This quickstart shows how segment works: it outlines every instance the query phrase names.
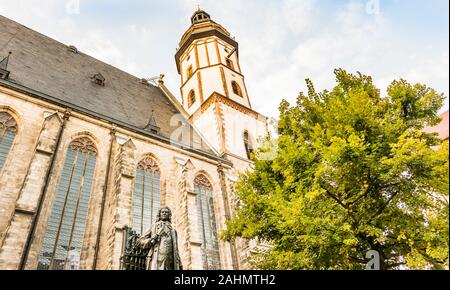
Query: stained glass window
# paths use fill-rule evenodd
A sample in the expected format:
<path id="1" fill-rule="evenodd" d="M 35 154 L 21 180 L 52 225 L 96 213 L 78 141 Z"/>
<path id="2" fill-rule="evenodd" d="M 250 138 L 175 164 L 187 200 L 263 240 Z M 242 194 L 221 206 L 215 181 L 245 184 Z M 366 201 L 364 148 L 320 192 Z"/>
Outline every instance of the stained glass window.
<path id="1" fill-rule="evenodd" d="M 138 164 L 136 175 L 135 188 L 133 200 L 133 229 L 137 233 L 141 235 L 150 228 L 151 225 L 156 222 L 156 218 L 160 205 L 160 172 L 155 160 L 151 157 L 147 157 Z"/>
<path id="2" fill-rule="evenodd" d="M 38 260 L 38 269 L 47 270 L 76 270 L 80 268 L 80 259 L 84 237 L 87 219 L 89 202 L 93 180 L 97 154 L 95 146 L 90 139 L 84 137 L 75 140 L 70 144 L 63 167 L 62 173 L 58 185 L 55 198 L 46 230 L 41 251 Z"/>
<path id="3" fill-rule="evenodd" d="M 5 112 L 0 112 L 0 170 L 2 169 L 12 145 L 17 132 L 17 124 L 14 118 L 9 114 Z"/>
<path id="4" fill-rule="evenodd" d="M 217 231 L 214 208 L 211 184 L 205 176 L 200 175 L 194 180 L 196 194 L 197 214 L 198 226 L 202 242 L 202 248 L 201 250 L 202 254 L 203 270 L 216 270 L 220 269 L 220 261 L 218 241 Z"/>

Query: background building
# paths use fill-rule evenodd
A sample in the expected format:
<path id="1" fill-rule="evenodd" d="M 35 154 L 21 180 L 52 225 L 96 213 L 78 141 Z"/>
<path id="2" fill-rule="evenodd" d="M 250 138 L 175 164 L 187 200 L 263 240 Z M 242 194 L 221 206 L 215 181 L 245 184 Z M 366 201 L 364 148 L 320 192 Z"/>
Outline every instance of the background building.
<path id="1" fill-rule="evenodd" d="M 238 175 L 252 164 L 249 158 L 257 143 L 257 138 L 267 134 L 267 118 L 252 109 L 239 62 L 238 44 L 222 26 L 214 22 L 206 12 L 199 10 L 192 17 L 190 27 L 183 36 L 175 57 L 181 80 L 182 104 L 166 89 L 162 75 L 157 81 L 140 79 L 84 54 L 74 46 L 67 46 L 0 15 L 0 269 L 119 269 L 123 243 L 123 229 L 129 225 L 140 234 L 153 223 L 159 208 L 165 204 L 173 210 L 172 222 L 179 233 L 179 246 L 184 269 L 236 269 L 245 267 L 243 260 L 248 252 L 246 242 L 227 243 L 219 239 L 218 235 L 232 215 L 236 200 L 232 192 Z"/>
<path id="2" fill-rule="evenodd" d="M 438 133 L 439 138 L 442 140 L 448 140 L 449 138 L 449 111 L 446 111 L 440 115 L 441 121 L 439 124 L 433 127 L 426 127 L 424 131 L 428 133 Z"/>

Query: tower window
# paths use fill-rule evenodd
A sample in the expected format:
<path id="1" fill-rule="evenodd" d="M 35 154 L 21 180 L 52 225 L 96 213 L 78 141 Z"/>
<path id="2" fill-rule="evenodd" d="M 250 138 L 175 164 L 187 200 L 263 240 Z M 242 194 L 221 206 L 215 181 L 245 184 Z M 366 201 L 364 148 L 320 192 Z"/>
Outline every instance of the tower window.
<path id="1" fill-rule="evenodd" d="M 242 93 L 242 91 L 240 87 L 237 83 L 238 82 L 233 81 L 232 84 L 233 93 L 241 97 L 243 96 Z"/>
<path id="2" fill-rule="evenodd" d="M 231 59 L 227 58 L 226 59 L 226 63 L 227 67 L 228 67 L 233 70 L 234 70 L 234 68 L 233 61 Z"/>
<path id="3" fill-rule="evenodd" d="M 188 96 L 188 108 L 189 108 L 194 104 L 196 100 L 195 91 L 193 90 L 191 90 Z"/>
<path id="4" fill-rule="evenodd" d="M 246 153 L 248 159 L 251 159 L 251 156 L 254 151 L 253 148 L 249 135 L 248 131 L 245 131 L 243 135 L 244 144 Z"/>
<path id="5" fill-rule="evenodd" d="M 193 76 L 193 70 L 192 65 L 188 67 L 187 72 L 187 78 L 189 78 Z"/>

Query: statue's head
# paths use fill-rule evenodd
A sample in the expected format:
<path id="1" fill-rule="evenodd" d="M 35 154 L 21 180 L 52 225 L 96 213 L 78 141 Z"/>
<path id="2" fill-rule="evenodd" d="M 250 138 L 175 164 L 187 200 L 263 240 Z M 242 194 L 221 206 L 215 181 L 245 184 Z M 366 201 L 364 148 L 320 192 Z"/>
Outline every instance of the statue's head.
<path id="1" fill-rule="evenodd" d="M 158 213 L 158 221 L 167 221 L 171 222 L 172 213 L 169 207 L 163 207 L 162 209 L 161 207 Z"/>

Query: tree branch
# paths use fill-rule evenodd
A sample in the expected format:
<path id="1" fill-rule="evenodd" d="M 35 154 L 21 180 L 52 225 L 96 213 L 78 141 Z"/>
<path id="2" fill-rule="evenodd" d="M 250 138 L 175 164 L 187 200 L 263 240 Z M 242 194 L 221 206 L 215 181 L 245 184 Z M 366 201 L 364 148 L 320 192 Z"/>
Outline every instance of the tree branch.
<path id="1" fill-rule="evenodd" d="M 387 207 L 391 202 L 395 196 L 400 192 L 396 191 L 397 192 L 394 192 L 384 205 L 369 219 L 371 220 L 380 215 Z"/>
<path id="2" fill-rule="evenodd" d="M 388 269 L 391 269 L 395 267 L 401 266 L 402 265 L 406 265 L 406 263 L 404 262 L 398 262 L 400 263 L 389 264 L 385 267 Z"/>
<path id="3" fill-rule="evenodd" d="M 327 195 L 329 196 L 334 200 L 343 208 L 347 211 L 348 214 L 355 224 L 357 224 L 359 223 L 357 219 L 355 217 L 351 211 L 351 210 L 348 205 L 344 204 L 339 198 L 327 190 L 325 189 Z"/>
<path id="4" fill-rule="evenodd" d="M 347 210 L 349 209 L 347 205 L 346 205 L 336 196 L 327 190 L 326 189 L 326 193 L 340 205 L 345 209 Z"/>
<path id="5" fill-rule="evenodd" d="M 349 255 L 349 259 L 356 262 L 363 264 L 367 264 L 369 260 L 363 259 L 362 259 L 355 257 Z"/>
<path id="6" fill-rule="evenodd" d="M 353 205 L 360 201 L 363 198 L 367 196 L 370 191 L 369 188 L 370 190 L 370 185 L 366 190 L 364 194 L 363 194 L 354 201 L 352 202 L 350 202 L 346 205 Z"/>
<path id="7" fill-rule="evenodd" d="M 379 189 L 383 189 L 395 186 L 402 184 L 403 181 L 398 181 L 393 183 L 387 184 L 386 184 L 379 186 L 381 188 Z"/>

